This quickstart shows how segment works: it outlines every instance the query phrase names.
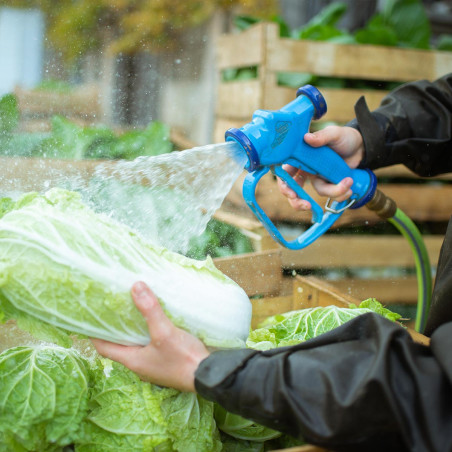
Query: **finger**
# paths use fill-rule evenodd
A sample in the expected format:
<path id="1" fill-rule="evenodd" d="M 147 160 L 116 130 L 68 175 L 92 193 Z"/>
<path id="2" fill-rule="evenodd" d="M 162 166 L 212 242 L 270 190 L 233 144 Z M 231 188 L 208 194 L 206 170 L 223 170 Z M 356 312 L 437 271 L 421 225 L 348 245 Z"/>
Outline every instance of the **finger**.
<path id="1" fill-rule="evenodd" d="M 107 341 L 100 339 L 96 339 L 92 338 L 91 341 L 99 354 L 105 357 L 124 364 L 131 359 L 137 349 L 141 349 L 141 347 L 134 347 L 117 344 Z"/>
<path id="2" fill-rule="evenodd" d="M 146 320 L 152 340 L 155 343 L 170 336 L 175 327 L 165 314 L 155 295 L 144 282 L 137 282 L 132 287 L 131 294 L 138 309 Z"/>
<path id="3" fill-rule="evenodd" d="M 342 201 L 346 199 L 352 195 L 351 187 L 353 184 L 353 178 L 347 177 L 341 181 L 337 184 L 332 184 L 322 179 L 318 178 L 314 179 L 312 183 L 319 195 L 328 197 L 333 198 L 337 201 Z"/>
<path id="4" fill-rule="evenodd" d="M 283 195 L 290 199 L 294 199 L 298 197 L 294 190 L 293 190 L 287 185 L 288 184 L 278 177 L 277 179 L 277 183 L 280 191 Z"/>
<path id="5" fill-rule="evenodd" d="M 291 165 L 287 164 L 283 164 L 282 167 L 289 175 L 293 176 L 298 170 L 299 169 Z"/>
<path id="6" fill-rule="evenodd" d="M 311 204 L 307 201 L 303 199 L 297 197 L 297 198 L 288 200 L 291 207 L 298 211 L 307 211 L 311 209 Z"/>

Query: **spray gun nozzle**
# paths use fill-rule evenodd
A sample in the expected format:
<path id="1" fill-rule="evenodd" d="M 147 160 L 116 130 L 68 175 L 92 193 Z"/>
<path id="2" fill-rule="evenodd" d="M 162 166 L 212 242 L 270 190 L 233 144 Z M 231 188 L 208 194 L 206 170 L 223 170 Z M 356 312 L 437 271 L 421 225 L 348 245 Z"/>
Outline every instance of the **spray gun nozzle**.
<path id="1" fill-rule="evenodd" d="M 248 157 L 248 161 L 245 167 L 250 173 L 259 167 L 259 158 L 258 153 L 255 147 L 251 141 L 246 134 L 239 129 L 235 128 L 231 128 L 226 131 L 225 136 L 226 141 L 236 141 L 243 149 Z"/>

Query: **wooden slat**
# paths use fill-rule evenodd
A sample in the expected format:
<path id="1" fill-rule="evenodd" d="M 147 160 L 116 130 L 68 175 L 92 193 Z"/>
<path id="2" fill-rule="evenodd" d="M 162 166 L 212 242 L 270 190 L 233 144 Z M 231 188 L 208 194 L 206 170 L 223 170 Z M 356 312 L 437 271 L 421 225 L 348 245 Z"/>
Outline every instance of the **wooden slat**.
<path id="1" fill-rule="evenodd" d="M 422 184 L 382 184 L 379 188 L 389 197 L 393 199 L 404 213 L 414 221 L 448 221 L 452 210 L 452 185 Z M 262 208 L 272 220 L 305 223 L 311 223 L 311 213 L 295 211 L 281 194 L 272 175 L 268 174 L 259 181 L 256 192 L 256 200 Z M 335 222 L 334 227 L 348 225 L 371 224 L 381 221 L 375 213 L 364 208 L 354 210 L 349 209 Z M 240 211 L 246 211 L 246 204 L 243 199 L 242 188 L 245 172 L 235 183 L 225 200 Z M 320 206 L 324 206 L 326 199 L 319 196 L 313 189 L 311 185 L 307 183 L 305 190 Z"/>
<path id="2" fill-rule="evenodd" d="M 262 88 L 260 80 L 256 80 L 229 82 L 220 84 L 218 88 L 217 97 L 216 112 L 217 116 L 224 119 L 231 118 L 235 120 L 239 119 L 243 119 L 242 126 L 250 121 L 254 111 L 262 107 L 260 93 Z M 222 136 L 224 138 L 225 129 Z"/>
<path id="3" fill-rule="evenodd" d="M 375 298 L 385 305 L 397 304 L 402 305 L 417 305 L 418 291 L 417 278 L 414 276 L 401 277 L 397 276 L 393 278 L 389 277 L 385 278 L 359 279 L 349 278 L 330 281 L 331 284 L 343 293 L 347 293 L 356 298 L 362 300 L 369 298 Z"/>
<path id="4" fill-rule="evenodd" d="M 279 250 L 272 250 L 258 253 L 250 253 L 232 257 L 220 258 L 214 259 L 215 266 L 221 271 L 227 275 L 241 286 L 249 296 L 260 295 L 277 295 L 281 292 L 282 282 L 282 275 L 281 256 Z"/>
<path id="5" fill-rule="evenodd" d="M 354 106 L 358 99 L 364 95 L 367 103 L 371 110 L 378 107 L 382 99 L 388 92 L 381 90 L 370 90 L 321 88 L 321 92 L 325 99 L 327 104 L 327 112 L 319 121 L 331 121 L 341 123 L 346 123 L 355 117 Z M 265 99 L 265 104 L 259 108 L 271 110 L 277 110 L 293 100 L 295 96 L 296 89 L 280 86 L 273 86 L 267 89 Z M 238 109 L 242 117 L 247 112 L 251 118 L 253 112 L 242 110 Z M 232 105 L 229 105 L 229 109 L 233 110 Z M 218 108 L 218 113 L 222 110 Z M 248 105 L 252 105 L 250 101 Z"/>
<path id="6" fill-rule="evenodd" d="M 324 235 L 303 250 L 294 251 L 281 247 L 281 255 L 283 268 L 311 269 L 316 268 L 355 268 L 368 267 L 373 268 L 380 267 L 399 267 L 414 268 L 415 264 L 413 255 L 409 244 L 403 236 L 396 234 L 392 235 L 374 235 L 370 234 L 360 235 Z M 436 265 L 442 243 L 444 237 L 431 235 L 423 237 L 432 265 Z"/>
<path id="7" fill-rule="evenodd" d="M 288 38 L 281 38 L 273 43 L 268 42 L 267 68 L 272 71 L 301 72 L 307 72 L 322 76 L 351 78 L 372 80 L 403 81 L 401 82 L 423 79 L 432 80 L 449 72 L 452 65 L 452 52 L 446 52 L 368 45 L 358 45 L 336 44 L 320 41 L 297 40 Z M 277 24 L 265 24 L 266 27 L 275 27 Z"/>
<path id="8" fill-rule="evenodd" d="M 260 25 L 248 29 L 241 33 L 223 35 L 218 38 L 217 50 L 217 66 L 220 71 L 229 68 L 236 68 L 254 66 L 258 66 L 263 62 L 264 54 L 264 47 L 263 45 L 264 35 L 266 28 Z"/>
<path id="9" fill-rule="evenodd" d="M 225 141 L 225 133 L 230 127 L 238 128 L 242 127 L 246 123 L 250 121 L 246 120 L 234 120 L 225 118 L 221 118 L 217 117 L 215 122 L 213 136 L 213 142 L 217 143 L 221 143 Z"/>
<path id="10" fill-rule="evenodd" d="M 279 86 L 270 86 L 265 92 L 265 102 L 261 102 L 260 91 L 262 87 L 260 81 L 256 80 L 240 81 L 224 83 L 219 85 L 216 112 L 217 118 L 224 120 L 231 119 L 235 121 L 241 120 L 241 126 L 251 121 L 253 113 L 258 109 L 277 110 L 293 100 L 297 89 Z M 334 89 L 322 88 L 322 94 L 325 98 L 328 108 L 326 115 L 322 117 L 321 121 L 333 121 L 341 123 L 345 123 L 355 117 L 354 106 L 359 97 L 364 95 L 370 109 L 377 108 L 387 91 L 346 89 Z"/>
<path id="11" fill-rule="evenodd" d="M 342 293 L 336 288 L 328 283 L 316 277 L 304 277 L 297 275 L 294 279 L 293 297 L 294 301 L 294 305 L 293 309 L 302 309 L 321 306 L 326 306 L 333 305 L 343 307 L 348 307 L 351 303 L 355 304 L 359 304 L 359 300 L 354 298 L 348 294 Z"/>
<path id="12" fill-rule="evenodd" d="M 251 299 L 253 310 L 252 323 L 251 328 L 257 328 L 259 324 L 269 316 L 270 316 L 293 310 L 293 299 L 291 294 L 286 296 L 280 296 Z"/>
<path id="13" fill-rule="evenodd" d="M 378 179 L 387 178 L 413 179 L 416 180 L 433 181 L 437 180 L 448 181 L 452 181 L 452 173 L 441 174 L 430 177 L 421 177 L 417 175 L 403 165 L 395 165 L 390 167 L 377 169 L 375 173 Z"/>
<path id="14" fill-rule="evenodd" d="M 0 192 L 15 192 L 40 191 L 44 190 L 54 182 L 65 180 L 69 177 L 72 177 L 88 181 L 92 176 L 99 162 L 94 160 L 82 160 L 74 161 L 55 159 L 32 158 L 20 157 L 0 157 Z M 115 164 L 111 162 L 108 164 Z"/>
<path id="15" fill-rule="evenodd" d="M 22 117 L 51 117 L 52 115 L 59 114 L 71 117 L 79 117 L 93 120 L 101 114 L 101 105 L 99 95 L 99 87 L 94 85 L 80 87 L 69 92 L 59 92 L 43 90 L 28 90 L 20 88 L 15 88 L 14 93 L 18 102 L 18 108 Z"/>

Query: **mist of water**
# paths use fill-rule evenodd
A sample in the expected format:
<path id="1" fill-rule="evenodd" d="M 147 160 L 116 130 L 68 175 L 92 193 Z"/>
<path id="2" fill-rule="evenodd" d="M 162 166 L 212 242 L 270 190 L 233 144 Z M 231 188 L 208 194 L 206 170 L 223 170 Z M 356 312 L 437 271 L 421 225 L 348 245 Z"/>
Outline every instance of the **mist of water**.
<path id="1" fill-rule="evenodd" d="M 79 191 L 86 202 L 97 211 L 109 214 L 118 221 L 126 224 L 148 239 L 169 249 L 184 253 L 188 248 L 190 239 L 201 234 L 214 213 L 220 206 L 246 164 L 246 155 L 237 143 L 226 142 L 150 157 L 140 157 L 132 161 L 119 161 L 114 164 L 108 163 L 98 165 L 89 181 L 73 178 L 63 181 L 67 188 Z"/>

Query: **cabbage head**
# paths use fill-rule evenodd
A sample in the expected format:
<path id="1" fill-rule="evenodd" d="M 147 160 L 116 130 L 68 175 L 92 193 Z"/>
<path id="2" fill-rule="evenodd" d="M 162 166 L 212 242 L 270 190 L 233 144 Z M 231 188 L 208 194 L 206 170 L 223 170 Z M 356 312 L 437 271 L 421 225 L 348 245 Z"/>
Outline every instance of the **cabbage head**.
<path id="1" fill-rule="evenodd" d="M 94 385 L 90 402 L 90 411 L 83 422 L 77 439 L 74 444 L 76 452 L 120 451 L 137 452 L 149 451 L 162 452 L 221 452 L 222 446 L 219 437 L 219 433 L 213 418 L 213 403 L 193 393 L 186 393 L 140 381 L 139 377 L 121 364 L 105 359 L 99 359 L 94 367 Z"/>
<path id="2" fill-rule="evenodd" d="M 372 312 L 376 313 L 392 321 L 397 321 L 402 316 L 385 308 L 376 300 L 372 298 L 360 302 L 359 306 L 351 304 L 349 308 L 343 308 L 332 305 L 325 307 L 317 307 L 287 312 L 268 317 L 254 330 L 250 334 L 247 340 L 247 347 L 260 350 L 267 350 L 272 348 L 293 345 L 318 336 L 340 326 L 350 320 L 360 315 Z"/>
<path id="3" fill-rule="evenodd" d="M 16 203 L 7 198 L 0 199 L 0 318 L 15 319 L 20 327 L 29 331 L 39 338 L 68 346 L 67 335 L 71 333 L 98 338 L 126 345 L 146 345 L 150 340 L 146 323 L 131 299 L 130 290 L 134 282 L 141 280 L 147 283 L 157 296 L 166 312 L 175 324 L 200 337 L 207 345 L 225 347 L 243 346 L 249 333 L 251 318 L 251 303 L 243 290 L 234 282 L 215 268 L 211 259 L 197 261 L 152 244 L 128 227 L 103 214 L 96 213 L 83 203 L 78 193 L 55 188 L 42 195 L 35 193 L 24 194 Z"/>
<path id="4" fill-rule="evenodd" d="M 52 346 L 38 345 L 11 348 L 0 354 L 0 450 L 11 451 L 50 451 L 72 443 L 78 435 L 78 430 L 88 411 L 88 406 L 91 376 L 88 362 L 75 350 Z"/>

